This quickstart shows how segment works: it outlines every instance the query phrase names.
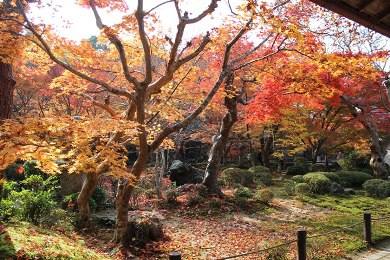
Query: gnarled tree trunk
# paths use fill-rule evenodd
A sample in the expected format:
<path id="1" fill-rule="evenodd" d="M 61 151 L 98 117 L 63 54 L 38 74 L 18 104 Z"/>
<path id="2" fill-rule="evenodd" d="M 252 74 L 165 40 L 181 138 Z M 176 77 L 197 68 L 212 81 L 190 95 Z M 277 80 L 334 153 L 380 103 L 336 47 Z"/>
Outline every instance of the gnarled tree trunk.
<path id="1" fill-rule="evenodd" d="M 16 83 L 12 76 L 12 65 L 10 64 L 4 63 L 0 61 L 0 120 L 8 119 L 12 117 L 11 116 L 12 110 L 11 109 L 13 100 L 13 96 L 14 88 Z"/>
<path id="2" fill-rule="evenodd" d="M 226 145 L 230 131 L 232 127 L 237 120 L 237 103 L 239 96 L 235 95 L 232 98 L 232 93 L 235 93 L 233 83 L 234 75 L 230 73 L 225 82 L 225 89 L 226 95 L 224 101 L 224 105 L 228 110 L 224 117 L 223 116 L 222 124 L 217 134 L 213 136 L 212 142 L 212 146 L 210 152 L 207 166 L 205 172 L 205 177 L 203 183 L 208 189 L 212 193 L 216 193 L 221 196 L 223 195 L 217 183 L 220 163 L 223 155 L 224 149 Z"/>
<path id="3" fill-rule="evenodd" d="M 88 223 L 90 220 L 90 215 L 91 217 L 89 202 L 93 192 L 98 182 L 99 178 L 97 174 L 89 173 L 90 174 L 86 174 L 86 177 L 83 183 L 83 185 L 79 195 L 77 199 L 77 201 L 79 212 L 81 219 L 84 224 Z"/>

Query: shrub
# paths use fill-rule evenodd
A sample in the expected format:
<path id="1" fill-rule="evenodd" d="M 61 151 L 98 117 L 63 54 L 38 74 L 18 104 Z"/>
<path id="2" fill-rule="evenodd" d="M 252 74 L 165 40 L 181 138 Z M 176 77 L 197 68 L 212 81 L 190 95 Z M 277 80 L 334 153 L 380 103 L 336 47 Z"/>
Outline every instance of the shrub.
<path id="1" fill-rule="evenodd" d="M 97 186 L 94 190 L 91 196 L 92 204 L 90 201 L 91 209 L 95 211 L 103 209 L 105 207 L 106 193 L 102 187 Z"/>
<path id="2" fill-rule="evenodd" d="M 384 180 L 378 179 L 370 179 L 372 180 L 367 180 L 363 185 L 363 187 L 366 192 L 368 196 L 382 198 L 390 197 L 390 182 Z"/>
<path id="3" fill-rule="evenodd" d="M 329 192 L 330 191 L 331 183 L 332 183 L 329 178 L 328 178 L 324 175 L 320 173 L 308 173 L 303 176 L 305 182 L 309 185 L 310 189 L 310 193 L 317 194 L 324 194 Z"/>
<path id="4" fill-rule="evenodd" d="M 335 182 L 339 184 L 340 184 L 340 178 L 336 173 L 332 172 L 318 172 L 324 175 L 331 180 L 332 183 Z"/>
<path id="5" fill-rule="evenodd" d="M 274 198 L 274 194 L 273 191 L 267 188 L 263 189 L 261 189 L 256 192 L 256 199 L 264 203 L 269 204 L 272 200 Z"/>
<path id="6" fill-rule="evenodd" d="M 291 180 L 296 183 L 303 183 L 304 181 L 303 175 L 296 175 L 292 177 Z"/>
<path id="7" fill-rule="evenodd" d="M 305 183 L 298 183 L 295 187 L 295 193 L 301 195 L 305 195 L 309 193 L 310 193 L 310 188 L 309 184 Z"/>
<path id="8" fill-rule="evenodd" d="M 300 166 L 295 165 L 287 167 L 286 171 L 287 175 L 302 175 L 308 173 L 308 169 L 305 169 L 307 168 Z"/>
<path id="9" fill-rule="evenodd" d="M 248 169 L 250 171 L 254 173 L 258 173 L 259 172 L 264 173 L 264 172 L 268 173 L 270 172 L 269 168 L 268 168 L 264 166 L 258 165 L 259 166 L 255 166 Z"/>
<path id="10" fill-rule="evenodd" d="M 17 215 L 19 215 L 23 220 L 30 221 L 35 224 L 38 224 L 45 215 L 50 213 L 51 209 L 52 209 L 56 206 L 56 202 L 52 199 L 52 194 L 50 191 L 36 190 L 38 191 L 33 190 L 29 190 L 23 189 L 21 192 L 12 191 L 9 197 L 10 200 L 14 202 L 16 209 Z"/>
<path id="11" fill-rule="evenodd" d="M 303 157 L 295 157 L 293 161 L 293 165 L 288 167 L 287 168 L 286 170 L 288 175 L 301 175 L 305 174 L 309 172 L 310 165 L 307 159 Z"/>
<path id="12" fill-rule="evenodd" d="M 310 164 L 309 169 L 310 172 L 326 172 L 328 170 L 326 166 L 327 165 L 321 164 Z"/>
<path id="13" fill-rule="evenodd" d="M 236 168 L 226 168 L 222 173 L 222 178 L 226 184 L 227 186 L 234 187 L 238 185 L 247 186 L 248 186 L 253 183 L 253 173 L 250 171 L 244 169 Z"/>
<path id="14" fill-rule="evenodd" d="M 9 220 L 14 216 L 16 215 L 16 209 L 13 201 L 5 199 L 2 199 L 0 202 L 0 220 L 8 221 Z"/>
<path id="15" fill-rule="evenodd" d="M 272 185 L 272 177 L 270 173 L 266 172 L 258 172 L 253 174 L 253 181 L 254 183 L 260 185 L 258 184 L 263 184 L 267 186 L 270 185 Z"/>
<path id="16" fill-rule="evenodd" d="M 349 187 L 362 187 L 363 183 L 364 183 L 368 180 L 372 179 L 373 177 L 367 173 L 355 171 L 337 171 L 336 174 L 339 178 L 339 183 L 344 186 Z"/>
<path id="17" fill-rule="evenodd" d="M 287 195 L 290 196 L 294 195 L 295 189 L 295 185 L 293 181 L 288 181 L 290 182 L 286 182 L 284 185 L 284 189 Z"/>
<path id="18" fill-rule="evenodd" d="M 7 198 L 11 192 L 12 191 L 20 191 L 20 185 L 15 181 L 6 181 L 3 186 L 3 198 Z"/>
<path id="19" fill-rule="evenodd" d="M 246 187 L 240 187 L 236 189 L 235 189 L 234 193 L 234 197 L 239 198 L 252 198 L 254 195 L 250 189 Z"/>

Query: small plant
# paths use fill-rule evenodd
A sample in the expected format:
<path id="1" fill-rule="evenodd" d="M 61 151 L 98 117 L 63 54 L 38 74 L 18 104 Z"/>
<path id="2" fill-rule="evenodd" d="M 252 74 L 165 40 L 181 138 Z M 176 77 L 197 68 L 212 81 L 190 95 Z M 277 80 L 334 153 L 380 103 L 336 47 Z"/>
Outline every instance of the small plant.
<path id="1" fill-rule="evenodd" d="M 287 195 L 289 196 L 293 196 L 295 193 L 295 185 L 293 181 L 289 181 L 284 184 L 284 189 Z"/>
<path id="2" fill-rule="evenodd" d="M 296 175 L 292 177 L 291 180 L 292 181 L 295 183 L 303 183 L 304 181 L 303 175 Z"/>
<path id="3" fill-rule="evenodd" d="M 234 187 L 239 186 L 237 185 L 247 186 L 251 185 L 253 182 L 253 172 L 244 169 L 236 168 L 227 168 L 222 172 L 221 177 L 223 179 L 227 186 Z"/>
<path id="4" fill-rule="evenodd" d="M 310 193 L 317 194 L 325 194 L 329 192 L 330 191 L 331 183 L 332 183 L 329 178 L 328 179 L 325 175 L 318 173 L 308 173 L 303 176 L 305 183 L 309 184 L 310 189 Z"/>
<path id="5" fill-rule="evenodd" d="M 266 189 L 261 189 L 256 192 L 256 199 L 261 202 L 267 204 L 269 204 L 272 200 L 274 197 L 274 193 L 271 189 L 265 188 Z"/>
<path id="6" fill-rule="evenodd" d="M 295 187 L 295 193 L 302 196 L 303 195 L 308 195 L 306 194 L 310 193 L 310 186 L 306 183 L 298 183 Z"/>
<path id="7" fill-rule="evenodd" d="M 363 187 L 366 192 L 368 196 L 372 197 L 383 198 L 390 197 L 390 182 L 384 180 L 378 179 L 374 179 L 370 180 L 367 180 L 363 185 Z"/>
<path id="8" fill-rule="evenodd" d="M 236 189 L 235 189 L 234 193 L 234 197 L 239 198 L 252 198 L 254 195 L 250 189 L 246 187 L 240 187 Z"/>

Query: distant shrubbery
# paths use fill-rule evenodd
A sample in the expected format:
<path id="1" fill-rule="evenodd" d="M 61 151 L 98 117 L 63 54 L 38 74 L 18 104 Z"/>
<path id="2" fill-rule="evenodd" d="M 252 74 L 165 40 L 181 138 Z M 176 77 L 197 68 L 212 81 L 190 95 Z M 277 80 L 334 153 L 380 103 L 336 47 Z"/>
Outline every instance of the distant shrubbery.
<path id="1" fill-rule="evenodd" d="M 307 159 L 303 157 L 295 157 L 293 163 L 293 165 L 288 167 L 287 168 L 286 170 L 288 175 L 303 175 L 309 172 L 310 166 L 310 165 Z"/>
<path id="2" fill-rule="evenodd" d="M 385 180 L 377 179 L 367 180 L 363 185 L 363 187 L 366 192 L 368 196 L 382 198 L 390 197 L 390 182 Z"/>

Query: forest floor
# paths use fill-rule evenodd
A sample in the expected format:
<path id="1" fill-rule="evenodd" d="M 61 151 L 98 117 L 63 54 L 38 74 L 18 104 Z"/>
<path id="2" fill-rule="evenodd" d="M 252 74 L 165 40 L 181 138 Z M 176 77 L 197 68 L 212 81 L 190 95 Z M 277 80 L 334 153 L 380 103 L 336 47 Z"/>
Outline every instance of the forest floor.
<path id="1" fill-rule="evenodd" d="M 298 228 L 305 228 L 310 236 L 326 233 L 335 230 L 339 231 L 312 239 L 308 238 L 307 249 L 308 259 L 351 259 L 353 253 L 367 249 L 367 245 L 362 240 L 362 215 L 364 211 L 372 211 L 373 217 L 390 216 L 389 200 L 380 200 L 366 197 L 361 195 L 343 196 L 292 197 L 286 195 L 281 187 L 273 187 L 276 197 L 268 204 L 249 199 L 236 199 L 225 191 L 228 196 L 224 199 L 210 197 L 199 203 L 189 206 L 186 195 L 179 196 L 176 204 L 172 205 L 165 202 L 143 199 L 137 206 L 137 210 L 153 212 L 161 220 L 164 230 L 164 237 L 161 241 L 150 243 L 144 248 L 134 248 L 131 252 L 116 248 L 109 242 L 113 233 L 112 227 L 94 226 L 92 228 L 75 231 L 65 231 L 61 229 L 48 230 L 28 223 L 11 221 L 0 226 L 3 230 L 3 235 L 17 254 L 25 259 L 106 259 L 167 259 L 170 253 L 176 251 L 181 252 L 183 259 L 218 259 L 243 254 L 295 240 Z M 296 242 L 279 248 L 259 253 L 252 253 L 236 259 L 296 259 Z M 378 242 L 390 238 L 390 229 L 389 220 L 373 222 L 373 241 Z M 357 222 L 358 226 L 346 227 Z"/>

